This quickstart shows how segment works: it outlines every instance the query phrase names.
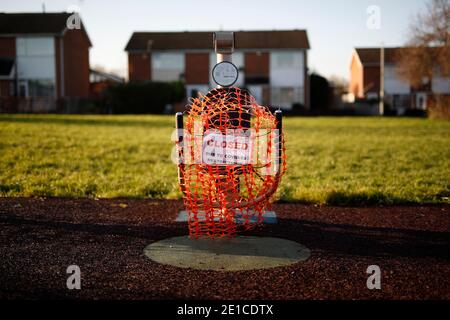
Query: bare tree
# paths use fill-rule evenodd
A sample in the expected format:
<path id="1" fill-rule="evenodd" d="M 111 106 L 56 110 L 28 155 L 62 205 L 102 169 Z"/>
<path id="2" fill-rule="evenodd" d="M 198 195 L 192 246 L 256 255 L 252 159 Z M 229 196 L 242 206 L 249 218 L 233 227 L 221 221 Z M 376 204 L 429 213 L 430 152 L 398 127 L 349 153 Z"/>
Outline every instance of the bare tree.
<path id="1" fill-rule="evenodd" d="M 437 67 L 442 75 L 450 75 L 450 0 L 431 0 L 426 6 L 426 11 L 417 15 L 410 26 L 410 38 L 407 44 L 407 48 L 400 51 L 398 56 L 399 68 L 398 70 L 401 77 L 408 81 L 414 86 L 419 86 L 424 84 L 424 80 L 431 81 L 434 72 Z"/>
<path id="2" fill-rule="evenodd" d="M 344 91 L 348 89 L 348 82 L 346 78 L 336 75 L 331 75 L 329 78 L 329 82 L 335 87 L 337 87 L 343 90 Z"/>

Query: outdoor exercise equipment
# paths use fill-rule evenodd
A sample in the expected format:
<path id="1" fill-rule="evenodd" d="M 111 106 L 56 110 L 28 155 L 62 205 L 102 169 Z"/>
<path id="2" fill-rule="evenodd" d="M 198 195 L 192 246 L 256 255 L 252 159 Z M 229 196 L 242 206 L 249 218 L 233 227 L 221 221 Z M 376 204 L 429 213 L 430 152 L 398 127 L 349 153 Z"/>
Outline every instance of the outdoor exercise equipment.
<path id="1" fill-rule="evenodd" d="M 285 146 L 282 130 L 282 113 L 280 109 L 272 113 L 267 107 L 259 105 L 255 99 L 247 90 L 232 86 L 239 77 L 239 71 L 232 62 L 232 54 L 234 50 L 234 34 L 230 32 L 216 32 L 214 36 L 214 44 L 217 55 L 217 62 L 212 72 L 212 78 L 219 86 L 206 94 L 191 98 L 185 113 L 176 113 L 178 169 L 179 183 L 188 215 L 189 235 L 194 238 L 207 237 L 213 238 L 232 237 L 240 230 L 250 229 L 263 221 L 262 214 L 270 204 L 286 168 Z"/>

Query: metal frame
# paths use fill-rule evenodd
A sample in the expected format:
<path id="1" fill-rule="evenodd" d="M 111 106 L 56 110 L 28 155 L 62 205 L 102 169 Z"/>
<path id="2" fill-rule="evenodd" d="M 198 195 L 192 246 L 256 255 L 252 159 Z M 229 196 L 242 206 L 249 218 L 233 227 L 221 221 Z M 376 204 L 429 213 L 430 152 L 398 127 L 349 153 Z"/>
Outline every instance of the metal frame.
<path id="1" fill-rule="evenodd" d="M 232 62 L 232 54 L 234 51 L 235 38 L 234 37 L 234 32 L 229 32 L 222 31 L 214 33 L 214 39 L 213 37 L 215 51 L 217 55 L 217 64 L 223 61 Z"/>
<path id="2" fill-rule="evenodd" d="M 232 54 L 234 51 L 234 32 L 214 32 L 214 47 L 217 54 L 217 64 L 224 61 L 231 62 Z M 177 141 L 179 149 L 178 156 L 178 177 L 182 192 L 185 193 L 185 180 L 183 174 L 185 165 L 183 162 L 183 131 L 184 127 L 183 120 L 183 112 L 177 112 L 175 116 L 176 116 Z M 274 179 L 278 180 L 281 178 L 283 149 L 282 140 L 282 110 L 277 110 L 274 114 L 276 118 L 279 141 L 278 142 L 278 169 Z M 277 184 L 273 184 L 271 188 L 267 190 L 265 194 L 250 201 L 235 203 L 231 203 L 227 204 L 226 208 L 240 208 L 250 206 L 270 197 L 276 192 Z M 217 202 L 217 207 L 220 207 Z"/>

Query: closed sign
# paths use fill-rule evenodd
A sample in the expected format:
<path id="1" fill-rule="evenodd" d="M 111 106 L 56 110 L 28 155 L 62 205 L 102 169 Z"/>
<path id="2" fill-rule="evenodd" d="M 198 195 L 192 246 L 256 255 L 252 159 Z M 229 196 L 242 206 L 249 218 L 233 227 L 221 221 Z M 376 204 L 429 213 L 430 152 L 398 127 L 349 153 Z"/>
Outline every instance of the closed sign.
<path id="1" fill-rule="evenodd" d="M 251 158 L 253 146 L 252 140 L 249 136 L 241 135 L 233 135 L 229 134 L 225 135 L 220 133 L 208 133 L 203 137 L 202 150 L 202 163 L 213 165 L 228 165 L 232 164 L 239 165 L 251 164 L 252 158 Z"/>

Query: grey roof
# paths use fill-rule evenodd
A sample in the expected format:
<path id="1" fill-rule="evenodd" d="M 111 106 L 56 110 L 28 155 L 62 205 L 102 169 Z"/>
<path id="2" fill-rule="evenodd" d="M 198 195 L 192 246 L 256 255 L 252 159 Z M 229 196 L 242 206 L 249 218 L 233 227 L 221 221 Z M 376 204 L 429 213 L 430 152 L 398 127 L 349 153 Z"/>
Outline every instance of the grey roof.
<path id="1" fill-rule="evenodd" d="M 55 13 L 2 13 L 0 15 L 0 35 L 46 34 L 52 34 L 61 35 L 66 28 L 67 19 L 74 13 L 61 12 Z M 91 44 L 89 37 L 82 23 L 81 28 L 84 32 L 91 46 Z"/>
<path id="2" fill-rule="evenodd" d="M 151 44 L 151 49 L 160 50 L 206 49 L 213 49 L 213 31 L 209 32 L 204 31 L 200 32 L 134 32 L 126 46 L 125 51 L 134 51 L 147 50 L 150 42 Z M 280 30 L 276 31 L 235 31 L 235 49 L 272 49 L 277 48 L 308 49 L 310 48 L 306 30 Z"/>

